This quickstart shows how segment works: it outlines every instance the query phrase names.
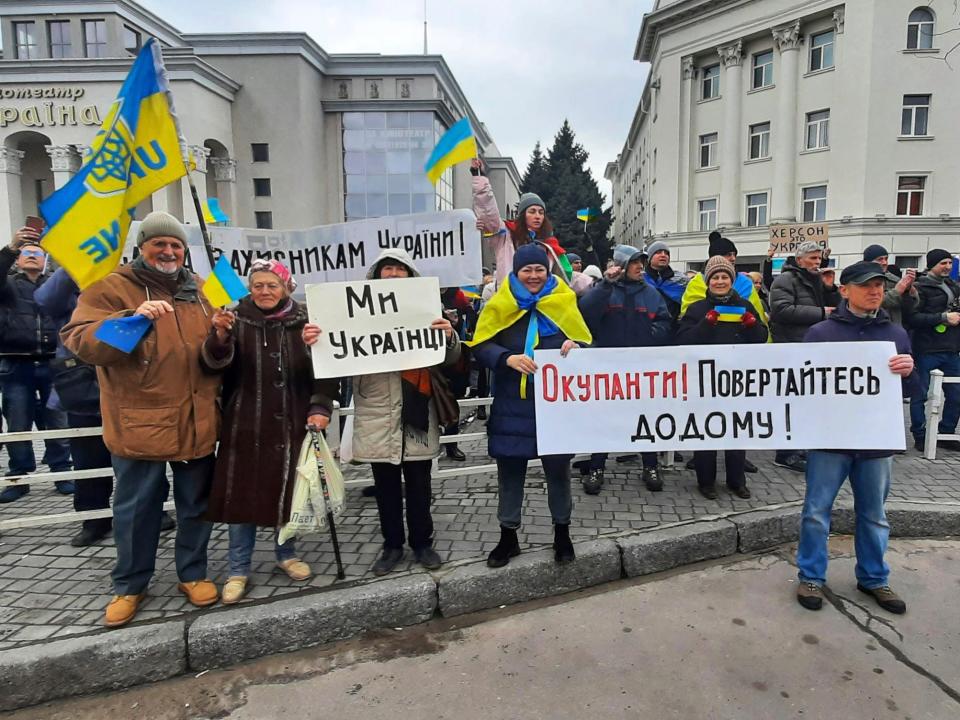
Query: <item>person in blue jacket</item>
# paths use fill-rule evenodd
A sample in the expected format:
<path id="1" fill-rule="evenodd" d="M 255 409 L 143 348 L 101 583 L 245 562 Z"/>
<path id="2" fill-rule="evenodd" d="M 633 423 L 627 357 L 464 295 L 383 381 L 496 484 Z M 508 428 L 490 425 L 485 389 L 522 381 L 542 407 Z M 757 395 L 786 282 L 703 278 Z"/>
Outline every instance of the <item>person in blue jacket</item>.
<path id="1" fill-rule="evenodd" d="M 881 608 L 898 615 L 906 612 L 906 604 L 889 586 L 889 567 L 884 559 L 889 536 L 889 527 L 884 508 L 891 482 L 893 450 L 854 450 L 812 450 L 808 452 L 805 474 L 806 489 L 802 514 L 797 559 L 799 580 L 797 599 L 800 605 L 809 610 L 819 610 L 822 606 L 828 561 L 828 543 L 832 506 L 844 482 L 849 478 L 854 498 L 856 569 L 857 589 L 873 597 Z M 904 391 L 910 391 L 918 384 L 909 339 L 905 330 L 893 322 L 882 307 L 885 291 L 885 271 L 878 263 L 862 261 L 844 268 L 840 278 L 841 304 L 828 318 L 812 326 L 805 335 L 803 342 L 848 342 L 887 341 L 895 343 L 896 353 L 889 359 L 889 371 L 901 377 Z"/>
<path id="2" fill-rule="evenodd" d="M 529 460 L 540 457 L 547 484 L 549 506 L 554 525 L 555 560 L 559 563 L 572 561 L 576 555 L 568 534 L 572 505 L 570 487 L 570 455 L 541 455 L 538 451 L 533 385 L 537 368 L 533 358 L 533 349 L 559 349 L 564 357 L 580 343 L 591 343 L 591 335 L 577 308 L 575 292 L 549 272 L 549 261 L 543 248 L 536 243 L 517 247 L 513 257 L 512 271 L 481 312 L 473 340 L 469 342 L 479 363 L 494 373 L 494 398 L 488 422 L 488 452 L 497 462 L 499 487 L 498 518 L 501 529 L 501 539 L 488 558 L 489 567 L 502 567 L 521 552 L 516 532 L 520 526 L 526 473 Z"/>
<path id="3" fill-rule="evenodd" d="M 606 273 L 605 278 L 580 299 L 579 308 L 594 339 L 594 346 L 602 348 L 645 347 L 666 345 L 670 343 L 672 318 L 663 296 L 644 279 L 643 252 L 626 244 L 615 247 L 613 255 L 614 264 Z M 593 453 L 588 468 L 581 466 L 582 481 L 585 493 L 598 494 L 602 489 L 607 453 Z M 643 452 L 642 457 L 642 479 L 648 490 L 655 492 L 663 490 L 663 480 L 655 452 Z"/>

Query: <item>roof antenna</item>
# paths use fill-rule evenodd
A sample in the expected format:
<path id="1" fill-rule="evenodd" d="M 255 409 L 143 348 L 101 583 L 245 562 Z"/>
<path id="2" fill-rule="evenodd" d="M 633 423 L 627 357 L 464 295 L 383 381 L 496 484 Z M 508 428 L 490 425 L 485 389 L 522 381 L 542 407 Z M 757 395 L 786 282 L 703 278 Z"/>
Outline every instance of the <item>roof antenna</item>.
<path id="1" fill-rule="evenodd" d="M 424 56 L 428 54 L 427 26 L 427 0 L 424 0 L 424 41 L 423 50 Z"/>

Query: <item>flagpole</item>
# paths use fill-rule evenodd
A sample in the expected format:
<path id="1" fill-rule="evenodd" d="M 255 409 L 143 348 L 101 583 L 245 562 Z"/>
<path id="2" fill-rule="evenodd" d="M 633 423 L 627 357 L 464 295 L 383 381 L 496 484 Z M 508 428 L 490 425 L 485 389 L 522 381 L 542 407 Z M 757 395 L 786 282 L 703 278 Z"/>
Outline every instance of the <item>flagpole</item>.
<path id="1" fill-rule="evenodd" d="M 210 266 L 211 272 L 216 265 L 208 230 L 204 218 L 202 208 L 197 190 L 189 171 L 188 169 L 187 177 L 195 209 L 197 213 L 198 220 L 203 240 L 204 248 L 206 252 Z"/>

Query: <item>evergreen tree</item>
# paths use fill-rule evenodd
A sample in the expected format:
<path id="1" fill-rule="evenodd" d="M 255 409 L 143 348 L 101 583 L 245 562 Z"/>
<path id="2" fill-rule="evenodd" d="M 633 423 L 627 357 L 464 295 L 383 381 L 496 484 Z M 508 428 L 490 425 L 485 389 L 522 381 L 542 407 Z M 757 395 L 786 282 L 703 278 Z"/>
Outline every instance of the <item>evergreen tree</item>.
<path id="1" fill-rule="evenodd" d="M 565 119 L 554 139 L 553 145 L 544 159 L 538 142 L 535 146 L 530 162 L 522 179 L 521 188 L 523 192 L 537 192 L 545 202 L 548 216 L 553 224 L 555 233 L 561 245 L 569 252 L 577 252 L 584 260 L 585 264 L 598 259 L 602 262 L 610 255 L 608 236 L 611 220 L 609 209 L 589 224 L 585 233 L 583 222 L 575 217 L 580 208 L 603 208 L 605 199 L 586 164 L 590 154 L 576 141 L 575 134 Z M 599 258 L 591 258 L 594 251 Z"/>

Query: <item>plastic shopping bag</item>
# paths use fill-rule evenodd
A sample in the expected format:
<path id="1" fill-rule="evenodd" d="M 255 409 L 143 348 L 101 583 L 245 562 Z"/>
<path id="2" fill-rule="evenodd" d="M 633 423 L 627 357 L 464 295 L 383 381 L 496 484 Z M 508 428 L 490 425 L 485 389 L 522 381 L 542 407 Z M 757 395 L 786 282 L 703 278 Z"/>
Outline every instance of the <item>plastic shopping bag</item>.
<path id="1" fill-rule="evenodd" d="M 354 425 L 354 415 L 352 414 L 347 416 L 341 434 L 341 438 L 339 450 L 339 456 L 342 462 L 348 464 L 353 462 L 353 447 Z"/>
<path id="2" fill-rule="evenodd" d="M 278 542 L 282 544 L 291 538 L 315 534 L 327 528 L 327 508 L 320 480 L 320 472 L 324 473 L 330 499 L 330 507 L 335 518 L 341 517 L 345 508 L 345 491 L 343 478 L 338 465 L 329 449 L 322 433 L 319 434 L 320 454 L 319 464 L 313 447 L 311 435 L 308 433 L 304 440 L 298 461 L 289 522 L 282 527 L 279 533 Z"/>

